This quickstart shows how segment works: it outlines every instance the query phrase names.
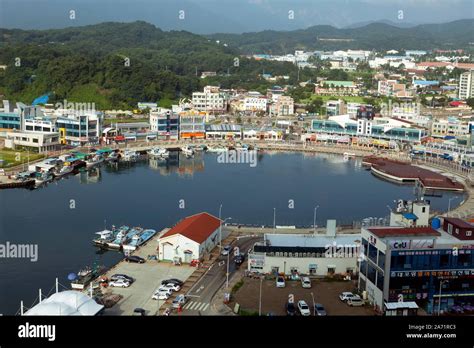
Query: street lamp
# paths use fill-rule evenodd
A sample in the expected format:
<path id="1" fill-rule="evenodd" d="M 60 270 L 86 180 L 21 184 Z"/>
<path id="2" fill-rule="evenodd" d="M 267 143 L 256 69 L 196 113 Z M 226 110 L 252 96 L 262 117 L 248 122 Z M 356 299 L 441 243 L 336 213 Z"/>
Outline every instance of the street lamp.
<path id="1" fill-rule="evenodd" d="M 273 208 L 274 212 L 273 223 L 273 233 L 275 233 L 276 225 L 276 208 Z"/>
<path id="2" fill-rule="evenodd" d="M 262 290 L 263 276 L 260 276 L 260 284 L 259 301 L 259 316 L 261 316 L 262 308 Z"/>
<path id="3" fill-rule="evenodd" d="M 309 293 L 311 294 L 313 306 L 313 311 L 315 317 L 316 315 L 316 310 L 314 297 L 313 292 Z"/>
<path id="4" fill-rule="evenodd" d="M 219 229 L 219 252 L 221 252 L 222 246 L 222 223 L 221 218 L 222 204 L 220 204 L 219 211 L 219 220 L 221 221 Z"/>
<path id="5" fill-rule="evenodd" d="M 438 311 L 438 316 L 440 316 L 441 302 L 441 298 L 442 286 L 443 284 L 448 282 L 448 280 L 441 280 L 440 283 L 439 294 Z"/>
<path id="6" fill-rule="evenodd" d="M 451 200 L 459 198 L 457 197 L 451 197 L 453 198 L 449 198 L 448 201 L 448 210 L 446 214 L 446 217 L 449 217 L 449 215 L 451 208 Z"/>
<path id="7" fill-rule="evenodd" d="M 317 210 L 319 207 L 319 205 L 317 205 L 314 209 L 314 215 L 313 224 L 314 232 L 316 235 L 316 224 Z"/>

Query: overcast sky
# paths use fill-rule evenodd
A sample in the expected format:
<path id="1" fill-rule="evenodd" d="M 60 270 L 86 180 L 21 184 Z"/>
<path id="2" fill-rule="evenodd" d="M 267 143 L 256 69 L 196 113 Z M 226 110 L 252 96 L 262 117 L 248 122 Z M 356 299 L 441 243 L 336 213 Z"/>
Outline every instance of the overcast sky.
<path id="1" fill-rule="evenodd" d="M 319 24 L 328 24 L 338 27 L 344 27 L 359 23 L 378 20 L 387 20 L 402 26 L 424 23 L 442 23 L 455 20 L 474 17 L 474 0 L 0 0 L 0 27 L 5 28 L 40 29 L 87 25 L 108 21 L 128 22 L 138 20 L 147 21 L 165 30 L 186 30 L 197 33 L 231 32 L 236 33 L 269 29 L 280 30 L 290 30 L 304 28 Z M 69 17 L 69 10 L 74 10 L 76 17 L 73 21 Z M 180 11 L 184 14 L 184 19 L 179 19 Z"/>

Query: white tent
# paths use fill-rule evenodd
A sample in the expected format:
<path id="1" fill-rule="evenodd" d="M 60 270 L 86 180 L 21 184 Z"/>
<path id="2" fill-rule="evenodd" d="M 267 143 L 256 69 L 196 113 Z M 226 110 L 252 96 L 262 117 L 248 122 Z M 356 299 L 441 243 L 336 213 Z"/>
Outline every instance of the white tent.
<path id="1" fill-rule="evenodd" d="M 104 307 L 103 305 L 99 305 L 91 298 L 81 292 L 70 290 L 59 292 L 52 295 L 27 311 L 24 315 L 29 315 L 36 316 L 34 315 L 56 316 L 54 315 L 63 316 L 70 316 L 74 315 L 81 316 L 93 316 L 99 313 Z"/>

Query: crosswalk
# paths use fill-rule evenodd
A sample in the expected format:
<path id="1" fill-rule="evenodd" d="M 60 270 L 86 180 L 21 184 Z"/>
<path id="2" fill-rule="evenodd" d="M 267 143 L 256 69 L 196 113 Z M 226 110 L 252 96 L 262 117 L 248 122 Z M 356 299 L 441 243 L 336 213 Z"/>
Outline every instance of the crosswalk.
<path id="1" fill-rule="evenodd" d="M 203 312 L 207 310 L 208 309 L 210 305 L 209 303 L 193 301 L 190 301 L 184 305 L 183 309 L 193 311 L 198 311 Z"/>

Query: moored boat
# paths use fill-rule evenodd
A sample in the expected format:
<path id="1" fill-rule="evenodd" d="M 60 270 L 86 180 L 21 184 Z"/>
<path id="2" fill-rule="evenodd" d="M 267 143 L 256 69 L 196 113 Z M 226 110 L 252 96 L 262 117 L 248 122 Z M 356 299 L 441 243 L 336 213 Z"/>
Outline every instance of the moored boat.
<path id="1" fill-rule="evenodd" d="M 135 235 L 132 238 L 129 242 L 123 244 L 123 248 L 124 252 L 128 252 L 136 250 L 137 248 L 145 243 L 149 240 L 155 235 L 157 231 L 152 229 L 146 229 Z"/>

